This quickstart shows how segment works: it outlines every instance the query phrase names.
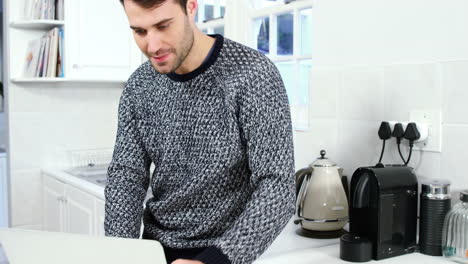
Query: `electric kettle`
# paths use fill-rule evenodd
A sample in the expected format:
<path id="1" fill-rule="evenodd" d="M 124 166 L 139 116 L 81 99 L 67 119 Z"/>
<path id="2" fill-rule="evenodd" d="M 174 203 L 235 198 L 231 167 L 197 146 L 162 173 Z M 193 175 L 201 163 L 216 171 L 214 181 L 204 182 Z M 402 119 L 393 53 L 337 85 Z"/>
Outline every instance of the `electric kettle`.
<path id="1" fill-rule="evenodd" d="M 341 230 L 348 221 L 349 216 L 348 207 L 348 200 L 341 179 L 342 169 L 336 166 L 336 164 L 325 157 L 326 152 L 321 149 L 319 158 L 307 167 L 296 172 L 296 192 L 297 196 L 296 205 L 296 224 L 300 223 L 303 229 L 311 231 L 334 231 Z"/>

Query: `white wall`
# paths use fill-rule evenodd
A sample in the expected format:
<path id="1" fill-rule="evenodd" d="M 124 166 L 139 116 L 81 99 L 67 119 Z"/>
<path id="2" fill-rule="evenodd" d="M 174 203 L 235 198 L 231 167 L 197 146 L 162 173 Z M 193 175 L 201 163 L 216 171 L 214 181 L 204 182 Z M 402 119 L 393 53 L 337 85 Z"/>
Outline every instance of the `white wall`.
<path id="1" fill-rule="evenodd" d="M 465 101 L 468 96 L 468 37 L 465 30 L 468 26 L 468 0 L 392 0 L 316 0 L 313 11 L 313 49 L 314 67 L 311 74 L 311 132 L 295 132 L 296 169 L 304 167 L 314 159 L 322 148 L 328 150 L 329 156 L 345 169 L 345 173 L 351 176 L 358 167 L 376 164 L 380 154 L 381 144 L 376 132 L 382 120 L 409 120 L 409 111 L 423 109 L 441 110 L 443 123 L 442 153 L 414 152 L 410 165 L 414 167 L 419 178 L 445 178 L 451 180 L 454 190 L 468 188 L 468 180 L 462 167 L 467 162 L 464 153 L 468 145 L 468 111 Z M 384 163 L 400 163 L 393 141 L 384 158 Z"/>
<path id="2" fill-rule="evenodd" d="M 457 189 L 468 188 L 468 182 L 460 165 L 466 164 L 463 153 L 468 147 L 468 139 L 462 137 L 468 133 L 468 110 L 465 106 L 464 98 L 468 98 L 468 90 L 462 88 L 468 85 L 468 36 L 464 30 L 468 25 L 468 2 L 464 0 L 393 0 L 316 0 L 313 13 L 313 54 L 314 66 L 311 76 L 311 132 L 295 132 L 295 157 L 297 170 L 317 158 L 320 149 L 327 149 L 329 157 L 345 169 L 346 174 L 350 175 L 357 167 L 375 164 L 380 153 L 380 142 L 377 137 L 377 129 L 383 119 L 408 119 L 410 109 L 439 109 L 443 111 L 443 130 L 442 153 L 415 153 L 411 165 L 417 168 L 417 174 L 421 177 L 441 177 L 451 179 Z M 9 122 L 11 157 L 12 213 L 12 226 L 36 226 L 41 222 L 40 185 L 40 169 L 62 163 L 68 149 L 113 148 L 117 122 L 117 105 L 122 85 L 84 84 L 43 84 L 18 85 L 12 84 L 9 93 L 10 107 Z M 393 148 L 393 153 L 386 152 L 385 163 L 400 162 Z"/>
<path id="3" fill-rule="evenodd" d="M 41 229 L 42 215 L 41 169 L 46 168 L 69 166 L 69 150 L 75 150 L 104 148 L 112 149 L 114 145 L 117 126 L 117 112 L 120 95 L 123 87 L 123 83 L 14 83 L 10 81 L 8 85 L 8 106 L 7 110 L 9 138 L 9 155 L 11 199 L 11 226 L 16 227 Z M 9 49 L 9 77 L 18 77 L 22 71 L 27 42 L 34 34 L 38 37 L 42 35 L 41 31 L 27 31 L 20 29 L 9 28 L 7 32 L 9 45 L 16 48 Z M 18 2 L 8 1 L 7 6 L 10 21 L 20 16 L 22 6 Z"/>
<path id="4" fill-rule="evenodd" d="M 45 168 L 64 166 L 69 162 L 68 150 L 104 148 L 113 148 L 117 124 L 117 107 L 122 85 L 118 84 L 45 84 L 41 85 L 32 84 L 26 86 L 12 85 L 9 96 L 10 108 L 9 118 L 10 144 L 11 190 L 12 226 L 17 227 L 40 228 L 42 214 L 40 180 L 40 169 Z"/>

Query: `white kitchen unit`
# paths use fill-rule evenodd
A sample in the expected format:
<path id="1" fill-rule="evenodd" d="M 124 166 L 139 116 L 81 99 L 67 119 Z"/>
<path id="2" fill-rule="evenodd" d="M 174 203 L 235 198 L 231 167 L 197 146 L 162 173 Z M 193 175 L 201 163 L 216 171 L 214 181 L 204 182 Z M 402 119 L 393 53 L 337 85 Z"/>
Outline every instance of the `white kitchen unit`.
<path id="1" fill-rule="evenodd" d="M 0 228 L 3 227 L 8 227 L 9 225 L 9 208 L 8 203 L 9 199 L 8 182 L 7 178 L 6 161 L 6 154 L 3 150 L 3 152 L 0 152 Z"/>
<path id="2" fill-rule="evenodd" d="M 129 76 L 141 63 L 141 54 L 136 45 L 129 27 L 127 19 L 122 6 L 119 1 L 113 0 L 65 0 L 65 28 L 67 37 L 66 42 L 66 70 L 68 78 L 77 79 L 84 78 L 99 79 L 122 79 L 126 80 Z M 103 20 L 102 13 L 105 12 L 113 15 L 107 16 Z"/>
<path id="3" fill-rule="evenodd" d="M 61 181 L 54 177 L 47 174 L 43 174 L 43 206 L 44 210 L 43 225 L 43 229 L 47 231 L 63 232 L 89 235 L 104 236 L 103 222 L 104 218 L 104 201 L 96 196 L 92 195 L 85 191 L 76 187 L 71 184 Z"/>
<path id="4" fill-rule="evenodd" d="M 135 43 L 122 6 L 119 1 L 111 0 L 94 1 L 90 0 L 64 0 L 65 11 L 64 20 L 32 20 L 24 16 L 24 11 L 27 0 L 10 0 L 8 4 L 10 12 L 9 19 L 9 40 L 21 39 L 10 45 L 10 62 L 11 68 L 10 76 L 13 82 L 19 83 L 24 82 L 28 83 L 35 82 L 65 82 L 69 81 L 82 82 L 125 82 L 133 71 L 142 63 L 141 53 Z M 30 41 L 39 38 L 54 27 L 64 27 L 64 42 L 62 63 L 64 64 L 64 77 L 60 78 L 43 77 L 39 78 L 24 78 L 23 73 L 28 46 Z M 102 12 L 113 15 L 103 16 Z"/>

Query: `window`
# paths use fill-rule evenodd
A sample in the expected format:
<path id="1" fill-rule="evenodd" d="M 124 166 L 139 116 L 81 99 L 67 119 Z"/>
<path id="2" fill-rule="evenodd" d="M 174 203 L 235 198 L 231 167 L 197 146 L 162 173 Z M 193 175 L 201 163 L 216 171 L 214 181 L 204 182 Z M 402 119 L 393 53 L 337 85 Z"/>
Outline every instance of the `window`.
<path id="1" fill-rule="evenodd" d="M 219 34 L 224 35 L 224 23 L 225 25 L 224 17 L 226 9 L 226 0 L 198 0 L 199 6 L 197 14 L 195 18 L 195 21 L 201 31 L 207 34 Z"/>
<path id="2" fill-rule="evenodd" d="M 280 72 L 286 87 L 291 108 L 292 120 L 294 129 L 299 130 L 307 130 L 309 127 L 309 102 L 310 72 L 312 65 L 312 53 L 311 49 L 312 45 L 312 0 L 292 1 L 288 4 L 283 0 L 252 0 L 252 4 L 254 9 L 251 16 L 251 22 L 253 25 L 253 36 L 251 36 L 251 46 L 265 54 L 275 63 Z"/>

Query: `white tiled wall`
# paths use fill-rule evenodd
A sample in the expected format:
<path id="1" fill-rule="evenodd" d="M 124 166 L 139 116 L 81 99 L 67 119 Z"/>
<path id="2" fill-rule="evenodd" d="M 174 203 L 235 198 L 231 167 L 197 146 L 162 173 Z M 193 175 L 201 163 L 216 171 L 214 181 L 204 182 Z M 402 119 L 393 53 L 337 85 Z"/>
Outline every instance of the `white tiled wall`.
<path id="1" fill-rule="evenodd" d="M 329 157 L 343 167 L 347 175 L 351 175 L 357 167 L 373 165 L 378 161 L 382 144 L 377 134 L 381 120 L 409 120 L 411 110 L 429 109 L 442 111 L 442 153 L 414 151 L 410 164 L 419 178 L 442 178 L 451 180 L 453 190 L 468 189 L 468 180 L 464 167 L 468 160 L 465 153 L 468 149 L 468 105 L 466 99 L 468 95 L 468 60 L 466 61 L 443 62 L 381 66 L 376 66 L 371 70 L 360 67 L 336 67 L 312 71 L 311 93 L 315 95 L 327 94 L 326 89 L 338 90 L 337 100 L 334 96 L 322 97 L 329 101 L 322 101 L 321 105 L 336 105 L 338 115 L 331 115 L 327 122 L 313 116 L 310 121 L 312 129 L 308 132 L 295 132 L 296 162 L 296 170 L 305 166 L 316 158 L 320 149 L 330 149 Z M 388 141 L 383 163 L 401 163 L 394 139 Z M 403 146 L 403 154 L 407 157 L 408 147 Z M 327 78 L 323 76 L 333 76 L 339 79 Z M 317 77 L 320 81 L 313 81 Z"/>
<path id="2" fill-rule="evenodd" d="M 467 100 L 468 96 L 468 60 L 464 61 L 458 61 L 441 63 L 442 73 L 442 84 L 444 88 L 443 95 L 443 106 L 444 110 L 443 114 L 443 118 L 446 124 L 468 124 Z"/>
<path id="3" fill-rule="evenodd" d="M 13 227 L 32 228 L 40 228 L 42 219 L 40 177 L 40 170 L 45 168 L 70 166 L 69 151 L 72 150 L 105 148 L 112 149 L 114 144 L 117 126 L 117 112 L 122 84 L 72 84 L 64 83 L 62 84 L 31 84 L 21 85 L 13 84 L 10 88 L 9 100 L 10 104 L 9 122 L 10 140 L 11 188 L 11 202 L 12 206 L 11 221 Z"/>
<path id="4" fill-rule="evenodd" d="M 414 151 L 410 164 L 420 178 L 444 178 L 452 181 L 454 190 L 468 189 L 468 181 L 464 167 L 468 161 L 465 154 L 468 148 L 468 34 L 461 33 L 468 23 L 468 1 L 458 0 L 416 0 L 412 1 L 400 0 L 389 1 L 383 0 L 318 0 L 314 2 L 313 29 L 313 66 L 310 93 L 311 99 L 310 120 L 311 132 L 295 132 L 296 160 L 296 169 L 302 168 L 315 159 L 321 148 L 330 149 L 329 156 L 345 169 L 345 173 L 349 175 L 360 166 L 374 165 L 379 158 L 381 146 L 377 133 L 381 120 L 409 120 L 411 110 L 431 110 L 442 111 L 442 153 Z M 387 143 L 384 163 L 401 163 L 393 140 Z M 329 127 L 322 124 L 325 117 L 329 124 L 336 124 L 337 131 L 330 133 L 323 132 Z M 405 155 L 409 149 L 403 148 Z"/>

